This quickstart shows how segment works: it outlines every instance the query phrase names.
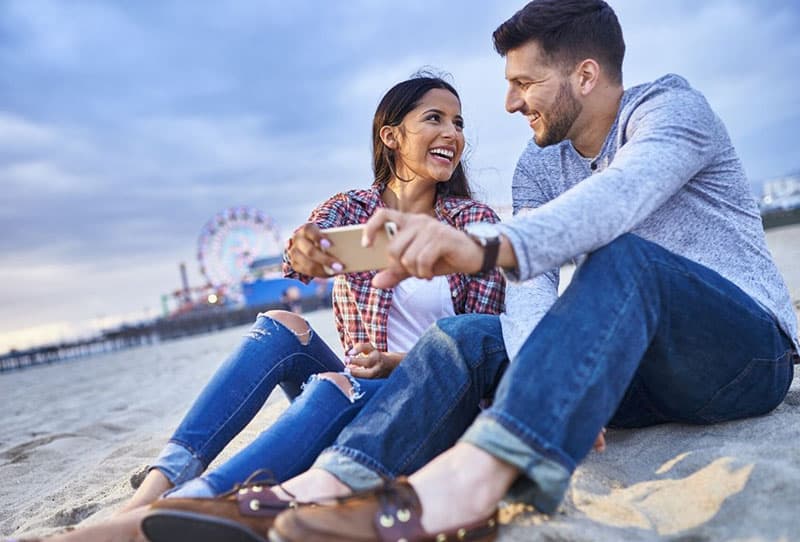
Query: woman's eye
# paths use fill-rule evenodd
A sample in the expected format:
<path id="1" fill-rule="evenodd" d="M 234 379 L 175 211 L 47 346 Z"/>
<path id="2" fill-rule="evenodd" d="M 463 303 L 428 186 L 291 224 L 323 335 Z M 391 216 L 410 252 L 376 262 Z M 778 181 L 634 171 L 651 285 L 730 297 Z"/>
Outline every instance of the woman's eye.
<path id="1" fill-rule="evenodd" d="M 435 122 L 439 122 L 441 118 L 439 114 L 433 113 L 434 114 L 430 114 L 426 119 L 427 120 L 431 120 Z"/>
<path id="2" fill-rule="evenodd" d="M 458 130 L 462 131 L 464 128 L 464 121 L 462 120 L 456 120 L 455 119 L 454 124 Z"/>

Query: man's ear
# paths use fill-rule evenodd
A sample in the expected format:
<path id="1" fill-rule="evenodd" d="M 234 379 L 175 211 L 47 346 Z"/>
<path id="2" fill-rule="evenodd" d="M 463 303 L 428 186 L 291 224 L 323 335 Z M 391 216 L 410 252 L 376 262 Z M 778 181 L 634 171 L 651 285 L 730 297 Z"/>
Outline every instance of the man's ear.
<path id="1" fill-rule="evenodd" d="M 598 84 L 601 70 L 599 64 L 594 59 L 586 59 L 579 64 L 576 71 L 578 82 L 578 90 L 581 95 L 584 96 L 588 95 L 597 84 Z"/>
<path id="2" fill-rule="evenodd" d="M 384 145 L 388 148 L 394 150 L 398 148 L 398 143 L 395 132 L 396 128 L 392 126 L 384 125 L 379 132 L 380 137 Z"/>

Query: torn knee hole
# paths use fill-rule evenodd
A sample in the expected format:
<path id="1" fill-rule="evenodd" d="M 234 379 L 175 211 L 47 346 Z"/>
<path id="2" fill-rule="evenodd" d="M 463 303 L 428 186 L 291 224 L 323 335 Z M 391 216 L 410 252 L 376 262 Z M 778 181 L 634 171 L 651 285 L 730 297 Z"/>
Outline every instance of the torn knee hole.
<path id="1" fill-rule="evenodd" d="M 272 310 L 263 314 L 276 322 L 282 325 L 292 332 L 301 344 L 305 345 L 309 343 L 312 331 L 306 320 L 291 312 L 280 310 Z"/>
<path id="2" fill-rule="evenodd" d="M 317 375 L 319 379 L 329 381 L 339 388 L 346 397 L 352 401 L 356 399 L 357 392 L 354 389 L 353 382 L 345 375 L 338 373 L 328 372 L 330 373 L 322 373 Z"/>

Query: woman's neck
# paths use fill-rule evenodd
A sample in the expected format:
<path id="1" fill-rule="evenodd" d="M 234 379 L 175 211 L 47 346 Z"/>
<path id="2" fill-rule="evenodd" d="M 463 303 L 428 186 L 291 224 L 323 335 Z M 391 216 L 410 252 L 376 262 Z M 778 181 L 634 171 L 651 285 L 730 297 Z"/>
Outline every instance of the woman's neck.
<path id="1" fill-rule="evenodd" d="M 436 199 L 436 183 L 415 181 L 405 182 L 393 179 L 387 183 L 386 187 L 381 196 L 383 201 L 387 207 L 404 212 L 429 214 L 430 215 L 434 214 L 434 207 Z"/>

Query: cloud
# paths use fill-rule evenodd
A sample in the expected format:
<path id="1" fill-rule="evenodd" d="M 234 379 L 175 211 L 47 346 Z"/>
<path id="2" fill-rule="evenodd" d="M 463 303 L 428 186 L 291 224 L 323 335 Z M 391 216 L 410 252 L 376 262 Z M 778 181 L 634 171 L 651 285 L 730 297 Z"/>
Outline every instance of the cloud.
<path id="1" fill-rule="evenodd" d="M 160 294 L 177 286 L 177 263 L 186 260 L 192 281 L 199 281 L 193 253 L 204 221 L 228 206 L 251 205 L 273 216 L 285 236 L 306 218 L 313 206 L 336 191 L 371 184 L 370 125 L 376 104 L 387 89 L 422 66 L 433 66 L 451 73 L 462 98 L 469 149 L 469 172 L 479 196 L 493 203 L 508 203 L 513 165 L 531 134 L 523 120 L 504 112 L 503 60 L 491 50 L 491 31 L 523 4 L 517 1 L 414 0 L 400 4 L 364 0 L 330 4 L 311 1 L 242 0 L 223 7 L 185 0 L 115 3 L 8 0 L 0 4 L 0 174 L 0 229 L 11 234 L 0 236 L 0 297 L 6 302 L 0 309 L 0 329 L 135 310 L 159 305 Z M 669 72 L 679 72 L 704 93 L 728 126 L 748 172 L 756 179 L 798 168 L 794 129 L 800 118 L 800 104 L 795 95 L 800 77 L 788 69 L 800 55 L 800 8 L 791 2 L 728 0 L 652 2 L 614 1 L 629 45 L 624 74 L 629 85 L 649 80 Z"/>

